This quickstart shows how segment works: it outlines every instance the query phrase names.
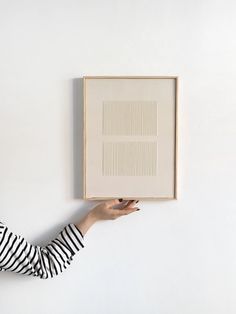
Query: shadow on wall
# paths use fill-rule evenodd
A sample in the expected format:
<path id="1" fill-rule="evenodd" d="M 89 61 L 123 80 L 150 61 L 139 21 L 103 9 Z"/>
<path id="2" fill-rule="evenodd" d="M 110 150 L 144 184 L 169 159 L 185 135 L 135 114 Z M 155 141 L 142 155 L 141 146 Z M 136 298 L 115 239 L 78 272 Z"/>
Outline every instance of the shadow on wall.
<path id="1" fill-rule="evenodd" d="M 73 197 L 76 199 L 83 199 L 83 148 L 84 150 L 83 143 L 83 86 L 83 78 L 76 78 L 72 80 L 73 88 L 73 108 L 72 112 L 73 130 L 73 172 L 72 170 L 73 176 Z"/>
<path id="2" fill-rule="evenodd" d="M 84 121 L 83 116 L 83 77 L 79 78 L 72 79 L 73 104 L 71 104 L 72 110 L 71 109 L 72 133 L 73 134 L 72 141 L 72 147 L 73 151 L 72 154 L 73 158 L 72 163 L 72 181 L 73 190 L 72 194 L 74 199 L 82 199 L 83 197 L 83 136 L 83 125 Z M 55 224 L 54 228 L 48 228 L 48 230 L 45 230 L 43 234 L 35 238 L 31 243 L 39 245 L 43 245 L 48 244 L 49 240 L 54 239 L 57 234 L 69 223 L 78 221 L 95 205 L 96 201 L 90 201 L 86 200 L 86 202 L 82 203 L 79 210 L 67 218 L 63 222 Z"/>
<path id="3" fill-rule="evenodd" d="M 72 144 L 73 153 L 72 154 L 73 158 L 72 163 L 72 173 L 73 199 L 82 199 L 83 195 L 83 78 L 76 78 L 72 80 L 73 102 L 71 105 L 71 118 L 73 131 Z M 87 201 L 81 205 L 79 211 L 74 212 L 74 213 L 61 222 L 55 222 L 55 225 L 44 230 L 43 234 L 37 236 L 29 242 L 34 245 L 39 245 L 43 246 L 46 245 L 57 236 L 60 231 L 69 223 L 72 223 L 78 221 L 95 205 L 93 201 Z M 14 283 L 17 279 L 26 281 L 31 280 L 37 280 L 39 279 L 30 276 L 26 276 L 19 274 L 8 272 L 1 272 L 1 283 L 4 285 L 10 285 Z"/>

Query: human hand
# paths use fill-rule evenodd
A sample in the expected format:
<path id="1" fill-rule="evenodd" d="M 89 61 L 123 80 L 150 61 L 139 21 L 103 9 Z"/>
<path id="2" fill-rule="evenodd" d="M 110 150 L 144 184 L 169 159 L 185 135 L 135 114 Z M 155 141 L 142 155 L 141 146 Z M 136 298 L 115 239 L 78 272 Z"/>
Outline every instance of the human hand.
<path id="1" fill-rule="evenodd" d="M 83 219 L 76 223 L 75 224 L 80 230 L 82 233 L 84 235 L 92 225 L 96 222 L 100 220 L 113 220 L 124 215 L 126 215 L 136 211 L 140 209 L 136 207 L 133 206 L 139 201 L 137 200 L 123 201 L 123 199 L 113 199 L 101 203 L 95 206 Z M 113 208 L 117 205 L 119 205 L 122 207 L 118 208 Z"/>
<path id="2" fill-rule="evenodd" d="M 101 220 L 113 220 L 124 215 L 126 215 L 136 211 L 140 209 L 138 207 L 134 207 L 138 201 L 138 200 L 123 201 L 123 199 L 113 199 L 101 203 L 95 206 L 90 213 L 91 215 L 96 221 Z M 117 205 L 124 205 L 120 208 L 115 208 L 113 207 Z"/>

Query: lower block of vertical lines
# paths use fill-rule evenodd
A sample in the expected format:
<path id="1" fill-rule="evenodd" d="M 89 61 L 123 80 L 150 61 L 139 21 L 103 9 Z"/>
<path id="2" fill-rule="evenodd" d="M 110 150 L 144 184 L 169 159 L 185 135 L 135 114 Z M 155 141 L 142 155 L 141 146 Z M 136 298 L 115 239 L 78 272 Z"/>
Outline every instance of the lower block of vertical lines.
<path id="1" fill-rule="evenodd" d="M 144 142 L 138 141 L 140 142 L 103 142 L 102 169 L 102 174 L 105 176 L 156 176 L 157 170 L 157 141 L 152 141 Z"/>

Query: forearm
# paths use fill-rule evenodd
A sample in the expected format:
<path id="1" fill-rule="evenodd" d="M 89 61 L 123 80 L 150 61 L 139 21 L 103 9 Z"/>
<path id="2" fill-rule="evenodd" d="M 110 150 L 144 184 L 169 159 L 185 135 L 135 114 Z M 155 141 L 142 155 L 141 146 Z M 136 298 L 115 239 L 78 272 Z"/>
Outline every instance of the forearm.
<path id="1" fill-rule="evenodd" d="M 43 279 L 46 279 L 57 275 L 66 269 L 71 262 L 74 256 L 80 249 L 84 247 L 83 238 L 80 231 L 71 223 L 64 227 L 54 240 L 50 241 L 46 246 L 33 245 L 26 241 L 21 235 L 17 235 L 10 231 L 5 224 L 0 223 L 0 271 L 10 271 L 22 274 L 36 276 Z"/>

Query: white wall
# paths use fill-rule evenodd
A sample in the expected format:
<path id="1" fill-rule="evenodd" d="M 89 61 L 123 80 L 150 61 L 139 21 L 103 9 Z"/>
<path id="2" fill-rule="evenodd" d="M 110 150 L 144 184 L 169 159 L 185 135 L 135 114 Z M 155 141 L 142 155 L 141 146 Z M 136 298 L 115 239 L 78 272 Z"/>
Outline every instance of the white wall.
<path id="1" fill-rule="evenodd" d="M 28 0 L 0 0 L 0 9 L 0 216 L 14 232 L 18 233 L 34 244 L 46 244 L 67 222 L 76 220 L 97 202 L 84 202 L 74 196 L 74 180 L 78 184 L 81 173 L 80 153 L 75 153 L 78 159 L 77 166 L 73 164 L 73 112 L 81 119 L 81 109 L 74 109 L 73 79 L 87 75 L 180 75 L 179 112 L 179 200 L 166 202 L 140 201 L 140 212 L 116 220 L 98 223 L 88 232 L 84 249 L 78 254 L 70 267 L 62 274 L 52 279 L 43 280 L 10 273 L 0 273 L 0 300 L 1 314 L 47 314 L 51 313 L 114 314 L 178 314 L 236 313 L 235 293 L 236 289 L 236 208 L 235 204 L 236 150 L 235 144 L 236 126 L 235 120 L 236 108 L 236 70 L 235 1 L 211 0 L 164 0 L 111 1 L 51 0 L 36 1 Z M 81 127 L 78 123 L 74 128 L 77 132 L 79 147 L 81 143 Z"/>

